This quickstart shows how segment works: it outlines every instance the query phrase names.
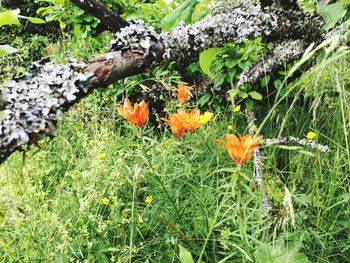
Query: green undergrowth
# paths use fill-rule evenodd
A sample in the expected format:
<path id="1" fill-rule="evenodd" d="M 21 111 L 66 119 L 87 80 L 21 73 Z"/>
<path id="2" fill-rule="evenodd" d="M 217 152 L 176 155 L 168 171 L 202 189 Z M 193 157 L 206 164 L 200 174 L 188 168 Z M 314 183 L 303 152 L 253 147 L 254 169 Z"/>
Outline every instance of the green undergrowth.
<path id="1" fill-rule="evenodd" d="M 226 132 L 235 133 L 247 133 L 246 117 L 243 112 L 216 112 L 214 118 L 205 126 L 181 139 L 174 136 L 162 125 L 158 128 L 148 124 L 143 130 L 133 127 L 119 117 L 113 104 L 101 106 L 99 91 L 82 101 L 69 112 L 60 124 L 58 137 L 51 141 L 44 141 L 25 154 L 15 153 L 0 169 L 0 253 L 2 262 L 110 262 L 180 262 L 186 262 L 179 253 L 179 245 L 192 255 L 193 259 L 207 262 L 346 262 L 350 255 L 350 237 L 349 180 L 350 164 L 348 138 L 349 112 L 344 80 L 340 80 L 339 89 L 345 91 L 330 102 L 320 102 L 314 112 L 307 101 L 292 104 L 287 100 L 281 102 L 276 111 L 271 114 L 261 129 L 261 134 L 266 138 L 273 138 L 280 134 L 304 138 L 308 131 L 316 131 L 316 141 L 330 147 L 329 154 L 305 148 L 271 146 L 262 148 L 264 162 L 265 190 L 274 208 L 267 217 L 262 219 L 260 203 L 263 193 L 256 187 L 252 177 L 253 165 L 250 161 L 240 172 L 229 157 L 223 146 L 213 141 L 217 138 L 223 139 Z M 297 228 L 293 229 L 290 216 L 283 207 L 284 184 L 291 190 Z M 256 110 L 258 128 L 265 117 L 267 105 L 259 105 Z M 336 79 L 329 79 L 329 85 L 336 85 Z M 346 67 L 338 69 L 338 73 L 345 73 Z M 145 202 L 147 196 L 154 198 L 151 202 Z"/>

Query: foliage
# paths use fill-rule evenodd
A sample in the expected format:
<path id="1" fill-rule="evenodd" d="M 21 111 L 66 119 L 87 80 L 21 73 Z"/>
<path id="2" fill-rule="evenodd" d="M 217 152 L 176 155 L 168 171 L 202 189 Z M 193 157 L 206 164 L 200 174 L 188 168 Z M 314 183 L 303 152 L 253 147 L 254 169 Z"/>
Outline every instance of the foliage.
<path id="1" fill-rule="evenodd" d="M 320 13 L 325 21 L 324 29 L 328 30 L 332 28 L 339 22 L 344 18 L 347 13 L 348 8 L 350 5 L 350 1 L 348 0 L 342 0 L 335 3 L 330 4 L 320 9 Z"/>
<path id="2" fill-rule="evenodd" d="M 8 10 L 0 13 L 0 29 L 2 26 L 9 25 L 20 25 L 20 23 L 19 18 L 26 19 L 35 24 L 40 24 L 45 23 L 42 19 L 38 18 L 29 17 L 23 16 L 20 15 L 20 11 L 21 10 L 18 9 L 14 10 Z M 8 45 L 0 45 L 0 56 L 7 54 L 15 53 L 19 50 Z"/>
<path id="3" fill-rule="evenodd" d="M 260 39 L 246 41 L 241 44 L 237 44 L 231 43 L 222 48 L 215 48 L 209 49 L 201 53 L 199 62 L 203 72 L 213 79 L 213 88 L 218 90 L 226 86 L 229 87 L 228 94 L 228 100 L 233 102 L 233 105 L 244 103 L 248 108 L 252 109 L 254 105 L 254 100 L 261 100 L 263 96 L 250 85 L 246 85 L 236 89 L 235 84 L 239 78 L 241 73 L 254 62 L 256 61 L 260 53 L 264 48 L 261 43 L 261 39 Z M 207 94 L 203 96 L 202 103 L 204 105 L 211 102 L 211 98 Z M 267 76 L 261 83 L 261 87 L 266 87 L 268 84 L 269 77 Z M 223 101 L 216 101 L 215 103 L 221 104 Z"/>
<path id="4" fill-rule="evenodd" d="M 181 4 L 174 10 L 164 17 L 161 22 L 161 27 L 163 31 L 168 31 L 172 28 L 177 26 L 180 22 L 184 22 L 185 24 L 189 24 L 200 20 L 206 16 L 208 12 L 207 6 L 212 1 L 207 0 L 202 3 L 197 0 L 186 0 Z"/>

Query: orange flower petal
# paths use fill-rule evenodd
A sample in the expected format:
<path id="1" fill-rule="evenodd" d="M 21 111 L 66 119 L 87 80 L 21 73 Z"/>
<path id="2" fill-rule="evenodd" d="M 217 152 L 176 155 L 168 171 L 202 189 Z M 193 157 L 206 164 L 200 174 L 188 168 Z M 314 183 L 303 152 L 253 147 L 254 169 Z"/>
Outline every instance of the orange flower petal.
<path id="1" fill-rule="evenodd" d="M 183 86 L 179 84 L 177 90 L 176 88 L 177 94 L 177 96 L 178 100 L 179 100 L 184 103 L 187 102 L 188 99 L 194 86 Z"/>
<path id="2" fill-rule="evenodd" d="M 130 101 L 127 97 L 123 103 L 124 104 L 117 107 L 117 111 L 127 120 L 132 123 L 140 127 L 143 127 L 147 122 L 149 115 L 148 104 L 144 101 L 139 102 L 141 103 L 135 103 L 134 108 L 131 104 Z"/>
<path id="3" fill-rule="evenodd" d="M 261 135 L 254 138 L 253 139 L 251 134 L 244 135 L 243 137 L 240 133 L 237 138 L 237 136 L 230 134 L 226 134 L 227 143 L 221 140 L 215 140 L 218 142 L 223 144 L 226 148 L 231 159 L 238 164 L 242 165 L 252 158 L 253 153 L 254 149 L 258 146 L 259 141 L 263 138 Z"/>

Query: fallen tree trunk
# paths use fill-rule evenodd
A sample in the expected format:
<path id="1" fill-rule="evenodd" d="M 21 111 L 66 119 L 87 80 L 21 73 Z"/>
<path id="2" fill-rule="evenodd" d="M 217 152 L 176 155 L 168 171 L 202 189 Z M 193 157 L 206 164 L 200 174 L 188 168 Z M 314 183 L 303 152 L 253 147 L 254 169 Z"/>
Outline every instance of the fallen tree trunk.
<path id="1" fill-rule="evenodd" d="M 110 52 L 91 59 L 86 63 L 72 61 L 65 65 L 58 65 L 51 62 L 47 59 L 34 63 L 31 69 L 22 77 L 14 79 L 1 86 L 1 100 L 4 110 L 3 116 L 0 126 L 0 163 L 7 159 L 15 150 L 21 150 L 26 145 L 31 145 L 44 136 L 54 137 L 57 133 L 57 122 L 65 111 L 96 88 L 106 86 L 120 79 L 147 71 L 151 67 L 173 60 L 181 61 L 189 57 L 194 57 L 207 48 L 219 46 L 229 42 L 239 42 L 260 37 L 266 42 L 280 43 L 271 54 L 267 64 L 263 66 L 259 61 L 249 69 L 242 74 L 239 85 L 255 82 L 264 74 L 277 70 L 285 64 L 299 58 L 310 43 L 323 41 L 322 21 L 317 17 L 312 17 L 298 8 L 283 8 L 277 5 L 265 9 L 259 4 L 254 4 L 249 1 L 244 1 L 238 3 L 226 5 L 197 23 L 190 25 L 181 25 L 168 32 L 159 34 L 141 22 L 119 20 L 119 30 L 111 44 L 112 48 Z M 115 15 L 115 19 L 121 18 Z"/>

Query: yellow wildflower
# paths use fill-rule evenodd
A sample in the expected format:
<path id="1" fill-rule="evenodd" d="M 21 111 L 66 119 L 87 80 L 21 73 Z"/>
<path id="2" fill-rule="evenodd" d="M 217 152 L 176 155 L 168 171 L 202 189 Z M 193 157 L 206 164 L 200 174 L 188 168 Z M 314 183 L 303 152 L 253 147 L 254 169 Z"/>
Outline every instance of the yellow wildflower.
<path id="1" fill-rule="evenodd" d="M 105 198 L 102 198 L 101 203 L 104 205 L 108 205 L 109 203 L 109 199 L 107 197 L 103 197 Z"/>
<path id="2" fill-rule="evenodd" d="M 256 125 L 254 124 L 252 127 L 252 128 L 255 133 L 258 129 Z"/>
<path id="3" fill-rule="evenodd" d="M 233 111 L 234 112 L 239 112 L 241 110 L 241 106 L 239 105 L 235 107 Z"/>
<path id="4" fill-rule="evenodd" d="M 228 125 L 227 128 L 229 130 L 233 130 L 233 126 L 232 125 Z"/>
<path id="5" fill-rule="evenodd" d="M 214 114 L 211 112 L 205 112 L 204 114 L 200 115 L 200 119 L 199 117 L 200 122 L 205 123 L 209 122 L 212 118 Z"/>
<path id="6" fill-rule="evenodd" d="M 145 201 L 145 203 L 149 204 L 152 203 L 153 199 L 153 196 L 149 195 L 151 196 L 146 196 Z"/>
<path id="7" fill-rule="evenodd" d="M 306 138 L 310 140 L 314 139 L 314 138 L 318 135 L 314 132 L 311 131 L 307 133 Z"/>
<path id="8" fill-rule="evenodd" d="M 101 152 L 99 153 L 99 157 L 102 161 L 102 159 L 105 159 L 106 155 L 105 153 Z"/>
<path id="9" fill-rule="evenodd" d="M 330 109 L 334 108 L 334 105 L 330 105 L 332 104 L 328 105 L 328 109 Z"/>

